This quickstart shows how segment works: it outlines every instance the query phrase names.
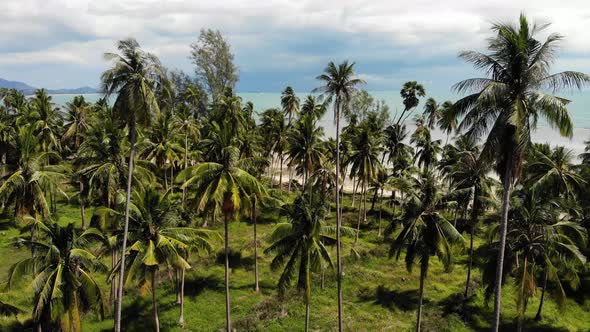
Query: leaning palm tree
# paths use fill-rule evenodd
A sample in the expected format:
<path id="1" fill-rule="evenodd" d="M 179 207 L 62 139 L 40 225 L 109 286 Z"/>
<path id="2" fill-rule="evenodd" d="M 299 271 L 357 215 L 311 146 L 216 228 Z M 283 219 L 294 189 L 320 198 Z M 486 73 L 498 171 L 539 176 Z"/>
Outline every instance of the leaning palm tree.
<path id="1" fill-rule="evenodd" d="M 340 115 L 343 109 L 349 102 L 353 93 L 357 91 L 357 86 L 364 83 L 364 81 L 354 77 L 354 63 L 349 63 L 346 61 L 337 66 L 331 61 L 325 69 L 323 74 L 316 78 L 325 84 L 318 88 L 314 89 L 314 92 L 319 92 L 328 97 L 328 100 L 333 102 L 334 112 L 334 118 L 336 125 L 336 154 L 335 158 L 336 170 L 336 179 L 340 179 Z M 337 251 L 337 272 L 338 294 L 338 331 L 343 331 L 343 322 L 342 283 L 342 272 L 340 232 L 341 224 L 340 197 L 338 191 L 338 186 L 336 186 L 336 209 L 337 221 L 336 225 Z"/>
<path id="2" fill-rule="evenodd" d="M 456 115 L 463 118 L 459 130 L 467 130 L 467 134 L 477 137 L 488 133 L 482 151 L 482 157 L 489 162 L 495 161 L 497 170 L 503 183 L 502 214 L 500 234 L 500 247 L 497 263 L 493 330 L 498 332 L 500 321 L 501 286 L 507 227 L 510 191 L 520 175 L 522 161 L 527 147 L 530 143 L 530 134 L 535 128 L 537 118 L 542 117 L 553 127 L 558 129 L 561 135 L 571 137 L 573 126 L 567 110 L 568 100 L 545 92 L 556 91 L 562 88 L 581 88 L 590 82 L 590 76 L 578 72 L 568 71 L 550 75 L 551 66 L 555 60 L 558 43 L 564 38 L 558 34 L 550 34 L 543 43 L 534 36 L 549 26 L 531 24 L 522 13 L 517 25 L 500 23 L 493 25 L 492 30 L 496 35 L 489 40 L 488 46 L 489 54 L 472 51 L 462 52 L 459 56 L 487 74 L 489 77 L 467 79 L 456 84 L 453 89 L 460 93 L 471 92 L 469 95 L 456 102 L 453 108 Z"/>
<path id="3" fill-rule="evenodd" d="M 395 256 L 398 260 L 404 248 L 406 252 L 405 260 L 407 269 L 410 273 L 416 261 L 420 261 L 420 279 L 419 300 L 417 316 L 416 331 L 419 332 L 421 328 L 421 318 L 425 279 L 428 271 L 430 257 L 436 255 L 448 272 L 452 265 L 452 245 L 456 243 L 462 243 L 463 239 L 459 232 L 445 219 L 439 211 L 442 197 L 438 194 L 434 173 L 427 171 L 415 182 L 419 193 L 408 204 L 402 217 L 403 229 L 392 243 L 390 249 L 390 257 Z"/>
<path id="4" fill-rule="evenodd" d="M 198 229 L 177 226 L 181 223 L 179 211 L 174 203 L 169 198 L 169 191 L 162 195 L 154 187 L 149 187 L 144 190 L 134 192 L 134 219 L 129 231 L 130 246 L 126 254 L 130 257 L 126 262 L 128 268 L 125 277 L 127 286 L 133 281 L 138 281 L 142 287 L 149 285 L 152 293 L 154 327 L 154 331 L 160 331 L 157 295 L 157 284 L 158 270 L 163 267 L 165 268 L 172 267 L 183 271 L 192 268 L 185 259 L 185 252 L 195 246 L 210 251 L 211 246 L 208 241 L 209 233 Z M 183 306 L 181 306 L 181 324 L 184 324 Z M 118 268 L 122 267 L 119 263 Z"/>
<path id="5" fill-rule="evenodd" d="M 129 138 L 130 148 L 129 153 L 125 218 L 122 248 L 122 253 L 126 252 L 130 202 L 137 131 L 137 124 L 150 124 L 153 113 L 158 113 L 159 109 L 154 89 L 154 82 L 161 73 L 159 61 L 154 55 L 144 52 L 136 40 L 131 38 L 118 42 L 118 49 L 121 54 L 111 53 L 105 53 L 105 59 L 113 62 L 113 67 L 105 71 L 101 76 L 102 88 L 106 96 L 117 95 L 113 108 L 121 123 L 129 128 Z M 115 332 L 121 332 L 121 310 L 125 263 L 125 255 L 123 255 L 122 260 L 115 314 L 114 328 Z"/>
<path id="6" fill-rule="evenodd" d="M 230 126 L 223 126 L 213 123 L 211 130 L 215 131 L 216 149 L 214 162 L 205 162 L 182 171 L 177 179 L 184 182 L 182 186 L 195 193 L 190 202 L 195 209 L 201 211 L 211 207 L 220 209 L 224 216 L 225 278 L 226 312 L 226 331 L 231 332 L 229 277 L 229 223 L 237 217 L 246 201 L 254 195 L 263 196 L 265 192 L 264 188 L 256 178 L 240 168 L 238 160 L 239 150 L 236 145 L 238 139 Z"/>
<path id="7" fill-rule="evenodd" d="M 82 331 L 81 324 L 81 312 L 86 305 L 96 309 L 102 319 L 104 312 L 104 303 L 101 289 L 92 275 L 92 271 L 101 268 L 100 260 L 93 254 L 85 248 L 89 240 L 96 230 L 89 230 L 81 235 L 76 235 L 73 222 L 64 227 L 56 223 L 46 225 L 41 222 L 40 229 L 42 234 L 38 240 L 32 241 L 25 241 L 25 243 L 35 247 L 35 255 L 14 264 L 10 269 L 7 282 L 8 288 L 12 287 L 20 280 L 34 267 L 39 271 L 32 283 L 35 296 L 35 304 L 33 310 L 33 318 L 37 325 L 37 329 L 41 332 L 41 323 L 49 322 L 57 324 L 61 330 L 70 331 Z"/>

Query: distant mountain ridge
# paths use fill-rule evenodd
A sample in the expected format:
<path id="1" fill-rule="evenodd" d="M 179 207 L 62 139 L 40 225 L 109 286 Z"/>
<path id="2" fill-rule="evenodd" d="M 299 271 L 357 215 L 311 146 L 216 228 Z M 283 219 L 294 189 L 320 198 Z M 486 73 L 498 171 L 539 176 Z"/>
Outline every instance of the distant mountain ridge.
<path id="1" fill-rule="evenodd" d="M 23 82 L 15 81 L 11 81 L 0 78 L 0 88 L 16 89 L 26 95 L 32 94 L 39 88 L 33 87 Z M 67 89 L 46 89 L 48 94 L 84 94 L 95 93 L 100 92 L 95 88 L 86 86 L 84 87 L 75 88 Z"/>

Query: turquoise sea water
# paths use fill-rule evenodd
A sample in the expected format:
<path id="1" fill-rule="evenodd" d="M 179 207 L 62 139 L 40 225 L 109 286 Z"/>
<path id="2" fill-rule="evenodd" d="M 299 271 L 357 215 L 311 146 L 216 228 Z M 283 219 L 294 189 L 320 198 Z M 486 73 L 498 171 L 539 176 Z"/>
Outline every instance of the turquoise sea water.
<path id="1" fill-rule="evenodd" d="M 553 145 L 563 145 L 571 149 L 576 153 L 580 153 L 584 148 L 584 141 L 590 139 L 590 90 L 580 92 L 576 92 L 561 94 L 562 97 L 572 100 L 569 106 L 570 115 L 574 124 L 574 135 L 572 139 L 562 137 L 551 128 L 540 122 L 538 127 L 533 136 L 533 140 L 539 142 L 547 142 Z M 261 112 L 266 109 L 276 107 L 280 107 L 280 93 L 239 93 L 244 102 L 249 101 L 253 102 L 257 112 Z M 369 93 L 377 100 L 383 100 L 389 105 L 392 116 L 403 107 L 398 91 L 374 91 Z M 335 132 L 333 122 L 332 113 L 328 112 L 321 121 L 321 125 L 325 128 L 326 135 L 333 136 Z M 59 105 L 64 105 L 76 95 L 64 95 L 52 95 L 53 102 Z M 446 95 L 433 96 L 437 101 L 441 102 L 445 100 L 457 100 L 459 96 L 455 96 L 450 93 Z M 89 102 L 94 102 L 100 98 L 100 94 L 85 94 L 84 97 Z M 446 137 L 442 133 L 434 131 L 434 137 L 443 139 Z M 422 111 L 422 103 L 415 112 L 417 113 Z M 301 100 L 305 94 L 300 93 Z"/>

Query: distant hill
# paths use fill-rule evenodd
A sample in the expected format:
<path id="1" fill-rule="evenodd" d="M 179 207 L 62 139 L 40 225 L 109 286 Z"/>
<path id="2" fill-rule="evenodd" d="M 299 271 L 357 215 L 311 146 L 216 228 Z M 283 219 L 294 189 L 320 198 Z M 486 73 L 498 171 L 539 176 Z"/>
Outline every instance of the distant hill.
<path id="1" fill-rule="evenodd" d="M 37 88 L 29 85 L 25 83 L 16 81 L 10 81 L 0 78 L 0 88 L 16 89 L 27 95 L 34 93 Z M 84 87 L 68 89 L 46 89 L 48 94 L 81 94 L 98 93 L 98 89 L 86 86 Z"/>

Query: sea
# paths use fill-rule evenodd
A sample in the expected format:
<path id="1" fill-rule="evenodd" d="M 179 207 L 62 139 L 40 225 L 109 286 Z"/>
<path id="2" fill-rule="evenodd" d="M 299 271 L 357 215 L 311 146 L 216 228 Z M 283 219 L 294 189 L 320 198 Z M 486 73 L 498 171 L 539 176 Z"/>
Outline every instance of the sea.
<path id="1" fill-rule="evenodd" d="M 568 109 L 574 125 L 574 133 L 572 138 L 563 137 L 555 130 L 540 119 L 537 127 L 532 136 L 533 141 L 541 143 L 548 143 L 552 146 L 565 146 L 576 155 L 584 151 L 585 146 L 584 141 L 590 140 L 590 89 L 579 92 L 560 93 L 561 97 L 571 100 Z M 259 114 L 268 108 L 280 108 L 280 93 L 268 92 L 247 92 L 238 94 L 244 102 L 250 101 L 254 104 L 255 112 Z M 389 107 L 391 118 L 404 107 L 398 91 L 368 91 L 375 100 L 383 100 Z M 320 124 L 324 129 L 326 136 L 333 137 L 335 133 L 335 127 L 331 110 L 321 119 Z M 64 105 L 77 95 L 63 94 L 52 95 L 52 101 L 58 105 Z M 433 96 L 437 101 L 442 102 L 446 100 L 456 100 L 461 97 L 443 93 L 439 96 Z M 101 94 L 83 94 L 87 102 L 94 102 L 101 98 Z M 447 135 L 434 129 L 432 136 L 436 139 L 447 140 Z M 413 130 L 412 115 L 407 122 L 408 130 Z M 421 112 L 424 101 L 413 112 L 417 114 Z M 303 100 L 304 94 L 300 94 L 301 101 Z"/>

